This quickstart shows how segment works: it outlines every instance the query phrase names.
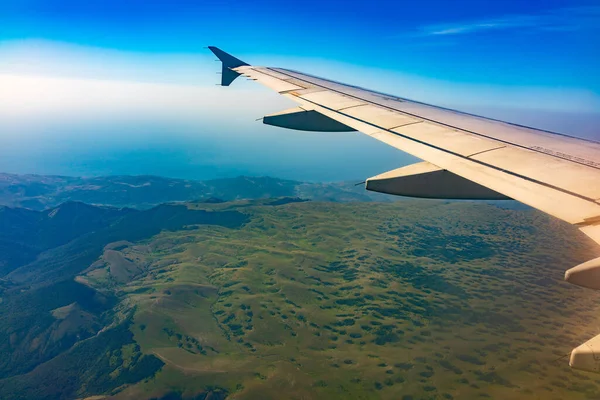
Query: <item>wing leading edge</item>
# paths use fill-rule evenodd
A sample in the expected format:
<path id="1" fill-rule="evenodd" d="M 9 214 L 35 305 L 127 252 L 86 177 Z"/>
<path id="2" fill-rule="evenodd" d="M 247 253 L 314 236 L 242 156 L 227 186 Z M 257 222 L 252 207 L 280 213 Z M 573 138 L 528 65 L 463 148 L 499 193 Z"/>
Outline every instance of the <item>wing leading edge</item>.
<path id="1" fill-rule="evenodd" d="M 600 243 L 600 143 L 486 118 L 389 95 L 286 69 L 252 66 L 214 47 L 208 47 L 223 63 L 223 85 L 227 86 L 240 74 L 262 84 L 284 96 L 299 103 L 300 107 L 265 117 L 264 123 L 292 129 L 319 131 L 348 131 L 357 130 L 425 161 L 367 179 L 365 188 L 385 193 L 415 197 L 469 199 L 514 199 L 575 225 L 595 242 Z M 572 351 L 570 363 L 572 367 L 600 373 L 600 334 Z M 600 290 L 600 257 L 569 269 L 565 274 L 565 280 L 577 285 Z"/>

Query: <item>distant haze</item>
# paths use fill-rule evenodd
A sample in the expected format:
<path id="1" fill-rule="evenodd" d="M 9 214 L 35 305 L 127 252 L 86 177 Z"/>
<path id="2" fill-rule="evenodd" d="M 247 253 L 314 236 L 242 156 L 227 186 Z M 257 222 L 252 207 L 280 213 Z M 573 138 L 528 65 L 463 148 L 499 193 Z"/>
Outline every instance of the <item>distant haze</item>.
<path id="1" fill-rule="evenodd" d="M 313 181 L 359 180 L 418 160 L 359 133 L 308 133 L 268 127 L 255 119 L 296 105 L 257 84 L 240 79 L 228 88 L 216 87 L 218 65 L 208 53 L 151 55 L 93 48 L 43 41 L 0 42 L 0 88 L 0 172 L 70 175 L 75 176 L 120 175 L 156 175 L 192 179 L 205 179 L 246 175 L 268 175 L 282 178 Z M 320 60 L 266 57 L 274 63 L 403 96 L 522 124 L 598 140 L 600 134 L 595 128 L 600 125 L 599 100 L 593 92 L 575 88 L 516 87 L 453 83 L 393 71 Z"/>

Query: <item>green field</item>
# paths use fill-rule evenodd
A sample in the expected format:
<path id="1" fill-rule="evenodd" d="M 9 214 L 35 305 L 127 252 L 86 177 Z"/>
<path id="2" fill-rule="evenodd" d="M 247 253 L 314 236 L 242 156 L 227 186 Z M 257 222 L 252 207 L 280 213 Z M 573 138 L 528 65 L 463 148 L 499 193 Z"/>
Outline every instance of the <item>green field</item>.
<path id="1" fill-rule="evenodd" d="M 599 250 L 576 229 L 534 211 L 511 211 L 484 204 L 411 201 L 392 204 L 361 203 L 345 204 L 311 202 L 269 205 L 273 200 L 215 204 L 193 203 L 189 208 L 212 211 L 237 210 L 249 216 L 249 221 L 238 230 L 204 224 L 162 233 L 138 242 L 120 242 L 105 248 L 103 256 L 76 279 L 103 293 L 118 296 L 117 314 L 131 321 L 130 330 L 141 354 L 153 355 L 165 363 L 160 370 L 135 384 L 122 385 L 111 389 L 115 399 L 166 398 L 298 399 L 321 398 L 455 399 L 470 398 L 553 399 L 600 399 L 600 376 L 570 370 L 565 359 L 555 361 L 576 346 L 599 332 L 598 295 L 562 282 L 563 270 L 597 255 Z M 128 367 L 124 361 L 111 372 L 115 376 Z M 102 394 L 79 389 L 81 395 Z"/>

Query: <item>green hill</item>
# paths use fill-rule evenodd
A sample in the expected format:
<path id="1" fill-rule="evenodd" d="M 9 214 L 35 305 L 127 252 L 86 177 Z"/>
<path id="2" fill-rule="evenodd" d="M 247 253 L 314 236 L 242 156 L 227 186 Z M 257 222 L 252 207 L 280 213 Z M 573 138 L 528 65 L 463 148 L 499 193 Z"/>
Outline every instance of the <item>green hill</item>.
<path id="1" fill-rule="evenodd" d="M 101 256 L 106 245 L 116 241 L 136 241 L 148 238 L 166 229 L 178 230 L 190 225 L 212 224 L 216 226 L 238 227 L 247 221 L 247 216 L 236 211 L 215 211 L 191 210 L 182 205 L 164 205 L 143 211 L 97 207 L 72 202 L 41 212 L 19 209 L 3 208 L 0 214 L 0 247 L 6 250 L 2 253 L 3 275 L 0 286 L 0 354 L 6 355 L 0 361 L 0 378 L 27 372 L 42 362 L 49 360 L 71 347 L 75 343 L 98 333 L 114 317 L 115 296 L 111 293 L 101 293 L 74 281 L 75 277 Z M 24 257 L 21 251 L 26 245 L 30 252 Z M 64 317 L 65 308 L 71 309 Z"/>
<path id="2" fill-rule="evenodd" d="M 4 241 L 17 226 L 23 238 L 33 231 L 48 248 L 5 274 L 0 282 L 0 398 L 70 399 L 104 394 L 115 399 L 181 399 L 328 398 L 441 399 L 486 397 L 520 399 L 549 398 L 589 399 L 600 397 L 600 383 L 591 375 L 570 370 L 564 361 L 554 362 L 574 346 L 597 334 L 598 295 L 562 282 L 564 269 L 598 255 L 598 249 L 576 229 L 532 210 L 508 210 L 485 204 L 467 202 L 405 201 L 392 204 L 308 202 L 287 198 L 225 202 L 212 199 L 177 205 L 163 205 L 142 211 L 110 209 L 73 204 L 59 207 L 54 217 L 65 212 L 58 226 L 49 222 L 52 213 L 3 208 L 0 218 Z M 57 226 L 65 227 L 63 240 L 50 241 L 60 231 Z M 83 228 L 82 220 L 90 220 L 89 230 Z"/>

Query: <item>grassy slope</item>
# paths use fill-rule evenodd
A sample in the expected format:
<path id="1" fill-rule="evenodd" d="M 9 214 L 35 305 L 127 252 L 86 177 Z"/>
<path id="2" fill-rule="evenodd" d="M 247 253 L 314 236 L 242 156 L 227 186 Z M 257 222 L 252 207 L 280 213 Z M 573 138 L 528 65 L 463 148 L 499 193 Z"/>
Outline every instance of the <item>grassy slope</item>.
<path id="1" fill-rule="evenodd" d="M 43 253 L 32 263 L 21 266 L 0 280 L 0 381 L 0 398 L 17 398 L 21 390 L 35 391 L 42 381 L 58 385 L 69 383 L 69 391 L 64 390 L 64 398 L 72 398 L 71 391 L 80 389 L 74 382 L 84 382 L 68 367 L 69 352 L 88 338 L 94 337 L 112 323 L 120 308 L 127 308 L 127 303 L 119 304 L 113 300 L 112 292 L 105 296 L 92 289 L 74 281 L 75 276 L 92 264 L 102 265 L 103 260 L 97 261 L 107 243 L 128 239 L 134 241 L 148 238 L 166 229 L 178 230 L 189 224 L 201 224 L 205 223 L 233 228 L 241 226 L 248 218 L 239 212 L 209 213 L 191 210 L 184 206 L 163 205 L 149 210 L 131 213 L 112 221 L 106 217 L 111 211 L 71 202 L 53 210 L 35 214 L 52 214 L 51 219 L 39 218 L 29 231 L 19 234 L 23 242 L 28 237 L 36 237 L 41 244 L 46 243 L 39 238 L 60 239 L 69 236 L 77 238 Z M 114 270 L 120 270 L 119 282 L 125 282 L 140 272 L 139 268 L 111 251 L 109 245 L 106 262 L 114 264 Z M 12 227 L 23 228 L 10 212 L 0 219 L 4 234 L 0 241 L 17 237 L 17 231 L 11 237 Z M 102 343 L 87 348 L 99 352 L 89 357 L 102 359 Z M 61 370 L 66 373 L 48 376 L 49 372 Z M 76 233 L 85 231 L 85 227 L 93 231 L 82 235 Z M 64 382 L 57 380 L 55 376 L 63 376 Z M 103 221 L 107 226 L 98 225 L 97 220 Z M 23 396 L 27 398 L 40 398 L 36 396 Z M 99 375 L 107 370 L 100 368 Z M 118 215 L 122 211 L 111 210 Z M 5 226 L 1 222 L 10 222 Z"/>
<path id="2" fill-rule="evenodd" d="M 583 399 L 600 397 L 598 377 L 569 370 L 567 363 L 554 360 L 597 333 L 598 295 L 562 282 L 563 270 L 596 255 L 597 249 L 576 230 L 536 212 L 502 210 L 489 205 L 426 201 L 379 204 L 296 203 L 275 207 L 240 204 L 239 208 L 253 217 L 241 230 L 209 226 L 175 232 L 164 232 L 144 242 L 117 250 L 143 272 L 131 276 L 132 267 L 126 263 L 103 264 L 78 279 L 100 289 L 109 287 L 135 309 L 132 332 L 143 353 L 154 354 L 166 364 L 155 378 L 127 388 L 115 398 L 132 399 L 160 396 L 184 387 L 184 399 L 206 390 L 229 392 L 232 398 L 441 398 L 498 398 Z M 194 204 L 198 208 L 232 208 L 231 204 Z M 123 284 L 123 275 L 132 279 Z"/>

